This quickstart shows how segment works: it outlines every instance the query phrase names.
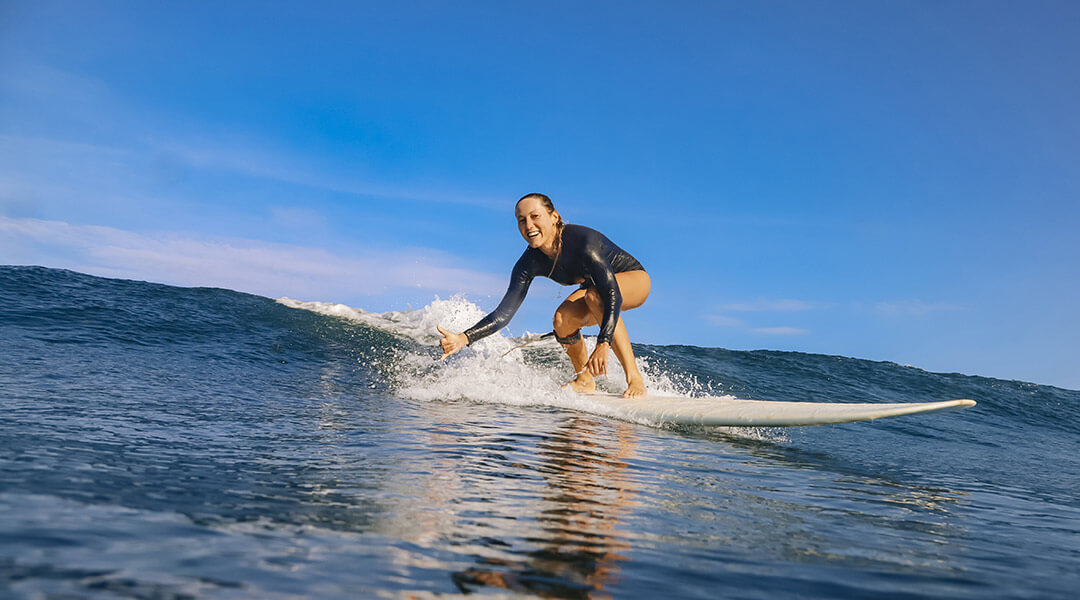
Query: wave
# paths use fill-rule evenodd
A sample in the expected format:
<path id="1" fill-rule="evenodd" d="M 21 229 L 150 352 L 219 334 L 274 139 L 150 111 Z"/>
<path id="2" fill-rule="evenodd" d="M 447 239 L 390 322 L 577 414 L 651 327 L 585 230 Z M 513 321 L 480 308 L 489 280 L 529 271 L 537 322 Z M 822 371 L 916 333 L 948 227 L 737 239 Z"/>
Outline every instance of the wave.
<path id="1" fill-rule="evenodd" d="M 30 267 L 0 267 L 0 347 L 5 348 L 7 361 L 0 361 L 0 377 L 7 400 L 33 406 L 43 397 L 68 399 L 73 410 L 86 410 L 98 403 L 104 411 L 115 402 L 145 402 L 201 424 L 225 416 L 242 420 L 279 405 L 337 403 L 358 411 L 409 410 L 438 402 L 530 407 L 529 411 L 576 411 L 649 425 L 653 423 L 560 389 L 573 370 L 558 344 L 547 339 L 505 354 L 525 339 L 496 334 L 441 362 L 435 324 L 462 331 L 484 315 L 482 308 L 461 298 L 439 299 L 417 310 L 375 313 L 334 303 L 265 298 L 217 288 L 180 288 L 146 282 L 106 279 L 60 270 Z M 968 397 L 980 402 L 975 408 L 946 415 L 884 420 L 880 423 L 790 430 L 736 429 L 705 433 L 677 428 L 680 435 L 734 435 L 742 440 L 829 453 L 848 465 L 872 459 L 871 469 L 941 471 L 939 462 L 958 461 L 1000 487 L 1004 483 L 1047 497 L 1076 497 L 1077 482 L 1062 476 L 1080 468 L 1072 448 L 1080 431 L 1080 393 L 1036 384 L 925 371 L 892 363 L 803 353 L 634 344 L 639 365 L 653 394 L 688 397 L 719 396 L 764 400 L 856 402 L 911 402 Z M 600 387 L 621 392 L 624 375 L 613 359 L 610 373 Z"/>
<path id="2" fill-rule="evenodd" d="M 484 309 L 460 297 L 437 299 L 417 310 L 375 313 L 337 303 L 265 298 L 219 288 L 182 288 L 146 282 L 101 278 L 69 271 L 36 267 L 0 267 L 0 318 L 9 331 L 37 344 L 131 347 L 188 354 L 227 368 L 295 368 L 298 364 L 317 368 L 331 360 L 342 367 L 349 379 L 386 389 L 398 396 L 417 401 L 465 401 L 568 408 L 603 413 L 604 409 L 559 387 L 571 378 L 572 367 L 557 342 L 548 339 L 511 351 L 527 339 L 497 334 L 484 339 L 445 361 L 439 361 L 437 325 L 462 331 L 485 315 Z M 652 394 L 681 397 L 718 396 L 765 400 L 859 402 L 904 402 L 972 398 L 980 402 L 976 409 L 959 413 L 961 419 L 1014 426 L 1023 424 L 1080 434 L 1080 393 L 1049 386 L 956 374 L 932 373 L 908 366 L 846 357 L 775 351 L 739 351 L 691 346 L 635 344 L 636 354 Z M 611 360 L 609 377 L 601 381 L 601 390 L 622 392 L 624 375 L 617 361 Z"/>

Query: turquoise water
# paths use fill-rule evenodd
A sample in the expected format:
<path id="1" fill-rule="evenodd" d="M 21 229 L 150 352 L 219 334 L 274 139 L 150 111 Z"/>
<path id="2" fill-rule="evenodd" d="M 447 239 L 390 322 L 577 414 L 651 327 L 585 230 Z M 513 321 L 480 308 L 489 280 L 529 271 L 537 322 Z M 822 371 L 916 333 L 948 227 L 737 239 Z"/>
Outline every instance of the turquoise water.
<path id="1" fill-rule="evenodd" d="M 570 368 L 554 344 L 544 341 L 499 358 L 515 341 L 496 336 L 438 363 L 433 324 L 466 325 L 483 311 L 463 300 L 438 301 L 416 311 L 380 315 L 328 304 L 269 299 L 220 289 L 187 289 L 31 267 L 0 267 L 0 596 L 17 598 L 319 598 L 492 596 L 560 598 L 838 598 L 1071 598 L 1080 586 L 1080 392 L 1020 382 L 929 372 L 888 363 L 809 354 L 637 345 L 651 387 L 664 393 L 778 400 L 900 402 L 974 397 L 979 406 L 963 411 L 832 426 L 783 429 L 658 428 L 619 414 L 589 414 L 586 402 L 557 390 Z"/>

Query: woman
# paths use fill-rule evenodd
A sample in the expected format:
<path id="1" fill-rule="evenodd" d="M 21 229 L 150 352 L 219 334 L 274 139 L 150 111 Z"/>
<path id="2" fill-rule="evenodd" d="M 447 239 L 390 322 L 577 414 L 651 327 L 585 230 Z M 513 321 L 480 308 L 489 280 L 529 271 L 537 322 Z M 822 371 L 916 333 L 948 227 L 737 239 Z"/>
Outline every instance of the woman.
<path id="1" fill-rule="evenodd" d="M 642 376 L 636 365 L 631 345 L 620 312 L 638 307 L 647 299 L 651 288 L 650 278 L 638 261 L 598 232 L 584 226 L 564 224 L 549 197 L 534 192 L 519 199 L 515 209 L 519 231 L 529 246 L 514 266 L 508 291 L 496 309 L 464 333 L 452 333 L 437 325 L 445 358 L 457 352 L 463 347 L 497 331 L 507 324 L 522 302 L 533 279 L 537 276 L 545 276 L 563 285 L 581 285 L 557 308 L 553 321 L 555 337 L 568 353 L 577 377 L 567 387 L 581 393 L 595 392 L 595 377 L 607 373 L 608 349 L 613 349 L 626 374 L 628 386 L 623 398 L 644 396 L 646 392 Z M 579 329 L 600 324 L 596 348 L 589 356 Z"/>

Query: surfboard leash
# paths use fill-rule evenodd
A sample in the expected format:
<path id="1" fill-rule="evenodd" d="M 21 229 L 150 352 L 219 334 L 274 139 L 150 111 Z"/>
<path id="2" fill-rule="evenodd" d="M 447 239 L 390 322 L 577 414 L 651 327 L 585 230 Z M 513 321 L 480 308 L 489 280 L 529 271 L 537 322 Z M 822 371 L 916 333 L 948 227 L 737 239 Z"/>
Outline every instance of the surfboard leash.
<path id="1" fill-rule="evenodd" d="M 500 356 L 500 358 L 504 357 L 513 351 L 538 341 L 545 339 L 550 338 L 555 336 L 555 332 L 553 331 L 543 334 L 526 342 L 516 346 L 507 351 Z"/>

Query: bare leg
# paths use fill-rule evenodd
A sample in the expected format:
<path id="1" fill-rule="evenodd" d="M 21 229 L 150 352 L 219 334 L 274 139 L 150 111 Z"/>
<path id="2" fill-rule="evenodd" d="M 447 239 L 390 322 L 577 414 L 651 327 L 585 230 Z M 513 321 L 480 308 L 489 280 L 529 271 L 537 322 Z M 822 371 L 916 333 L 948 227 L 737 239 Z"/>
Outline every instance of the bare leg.
<path id="1" fill-rule="evenodd" d="M 599 324 L 603 315 L 603 308 L 595 290 L 577 290 L 566 299 L 556 312 L 554 323 L 555 332 L 564 338 L 583 327 Z M 613 337 L 612 348 L 626 375 L 628 387 L 623 396 L 627 398 L 642 396 L 646 394 L 643 378 L 636 364 L 632 348 L 623 319 L 619 317 Z M 648 276 L 643 270 L 616 274 L 623 298 L 623 311 L 642 305 L 652 287 Z M 589 355 L 583 340 L 565 347 L 577 374 L 575 380 L 566 386 L 580 393 L 595 392 L 595 379 L 583 370 Z"/>
<path id="2" fill-rule="evenodd" d="M 556 312 L 553 323 L 555 333 L 561 337 L 569 336 L 587 325 L 590 317 L 587 305 L 584 299 L 585 290 L 578 290 L 571 294 L 562 304 Z M 588 354 L 585 342 L 583 338 L 572 344 L 563 346 L 569 357 L 576 373 L 575 379 L 568 383 L 565 387 L 579 393 L 590 393 L 595 391 L 596 384 L 594 378 L 585 369 L 585 365 L 588 359 Z"/>
<path id="3" fill-rule="evenodd" d="M 612 349 L 624 370 L 628 387 L 622 397 L 631 398 L 647 395 L 642 375 L 637 367 L 631 344 L 622 318 L 620 316 L 612 341 Z"/>
<path id="4" fill-rule="evenodd" d="M 576 376 L 574 380 L 567 384 L 567 387 L 578 393 L 590 393 L 595 392 L 596 386 L 595 379 L 585 369 L 585 365 L 588 359 L 588 354 L 584 338 L 574 344 L 564 347 L 572 363 L 575 370 Z"/>

